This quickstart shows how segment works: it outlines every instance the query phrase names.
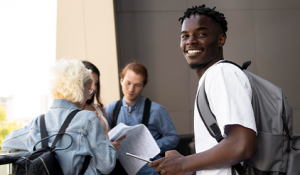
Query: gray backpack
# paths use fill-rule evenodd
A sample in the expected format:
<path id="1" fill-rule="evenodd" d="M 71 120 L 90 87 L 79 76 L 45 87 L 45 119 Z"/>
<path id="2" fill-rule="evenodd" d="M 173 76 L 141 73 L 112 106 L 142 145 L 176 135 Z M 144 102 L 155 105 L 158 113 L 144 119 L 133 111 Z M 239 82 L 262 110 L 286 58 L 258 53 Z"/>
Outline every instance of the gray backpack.
<path id="1" fill-rule="evenodd" d="M 239 164 L 233 166 L 240 175 L 300 175 L 300 136 L 293 133 L 292 127 L 293 119 L 293 111 L 287 100 L 284 96 L 280 87 L 278 87 L 256 75 L 246 70 L 251 63 L 251 61 L 245 62 L 242 67 L 230 61 L 223 61 L 222 63 L 229 63 L 238 66 L 245 74 L 248 78 L 252 89 L 252 105 L 256 122 L 257 132 L 257 141 L 258 145 L 256 154 L 251 159 L 245 160 L 243 166 Z M 204 79 L 197 96 L 197 107 L 201 117 L 210 134 L 219 142 L 223 139 L 214 114 L 211 112 L 204 87 L 205 81 Z"/>

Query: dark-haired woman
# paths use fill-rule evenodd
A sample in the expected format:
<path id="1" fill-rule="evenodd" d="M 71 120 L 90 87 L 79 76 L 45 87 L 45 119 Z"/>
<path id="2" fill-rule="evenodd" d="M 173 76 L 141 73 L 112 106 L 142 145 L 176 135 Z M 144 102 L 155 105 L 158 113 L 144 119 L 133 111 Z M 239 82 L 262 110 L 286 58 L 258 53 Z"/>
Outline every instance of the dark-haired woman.
<path id="1" fill-rule="evenodd" d="M 110 130 L 110 126 L 109 126 L 107 118 L 103 108 L 103 104 L 100 101 L 100 80 L 99 82 L 100 73 L 99 69 L 93 64 L 87 61 L 82 61 L 86 68 L 91 70 L 92 71 L 92 75 L 91 75 L 93 82 L 91 87 L 93 90 L 93 91 L 86 102 L 86 103 L 83 108 L 84 110 L 95 111 L 101 123 L 105 133 L 107 140 L 108 138 L 108 133 Z M 119 143 L 126 137 L 124 137 L 115 142 L 111 142 L 117 151 L 120 146 L 120 144 Z M 96 97 L 96 104 L 94 103 L 95 99 Z"/>
<path id="2" fill-rule="evenodd" d="M 91 70 L 92 72 L 92 78 L 93 82 L 91 88 L 94 90 L 89 97 L 83 109 L 85 110 L 96 111 L 98 115 L 104 130 L 107 134 L 109 130 L 110 132 L 110 128 L 103 108 L 103 104 L 100 101 L 100 81 L 99 83 L 100 72 L 97 67 L 93 64 L 87 61 L 82 61 L 86 68 Z M 95 99 L 96 97 L 96 104 L 94 103 Z"/>

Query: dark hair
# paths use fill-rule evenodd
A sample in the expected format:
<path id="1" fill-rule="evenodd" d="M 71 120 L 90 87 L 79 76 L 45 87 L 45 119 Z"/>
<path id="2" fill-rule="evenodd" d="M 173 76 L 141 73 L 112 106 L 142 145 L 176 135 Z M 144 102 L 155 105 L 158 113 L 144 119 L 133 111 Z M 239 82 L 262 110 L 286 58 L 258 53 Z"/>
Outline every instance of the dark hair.
<path id="1" fill-rule="evenodd" d="M 197 6 L 190 8 L 187 9 L 185 13 L 184 11 L 184 16 L 179 18 L 180 23 L 181 21 L 181 25 L 182 25 L 185 18 L 189 18 L 192 14 L 194 15 L 198 14 L 199 15 L 204 15 L 210 17 L 218 23 L 222 28 L 223 32 L 225 35 L 226 37 L 226 33 L 228 29 L 227 24 L 228 24 L 224 15 L 224 14 L 217 11 L 215 11 L 216 6 L 212 9 L 208 7 L 204 6 L 206 5 L 204 4 L 201 6 Z"/>
<path id="2" fill-rule="evenodd" d="M 96 73 L 98 75 L 99 81 L 97 85 L 96 93 L 92 94 L 94 95 L 90 98 L 92 99 L 87 100 L 86 103 L 88 104 L 92 104 L 94 102 L 95 94 L 96 94 L 96 100 L 97 102 L 100 107 L 103 107 L 103 105 L 100 101 L 100 72 L 97 67 L 93 64 L 87 61 L 82 61 L 82 62 L 86 68 L 91 70 L 93 72 L 91 73 Z"/>
<path id="3" fill-rule="evenodd" d="M 122 71 L 121 70 L 120 77 L 123 79 L 124 78 L 127 71 L 127 70 L 131 70 L 137 74 L 142 76 L 144 79 L 143 83 L 144 87 L 146 85 L 148 81 L 148 76 L 147 69 L 142 63 L 132 62 L 134 63 L 130 63 L 126 65 Z"/>

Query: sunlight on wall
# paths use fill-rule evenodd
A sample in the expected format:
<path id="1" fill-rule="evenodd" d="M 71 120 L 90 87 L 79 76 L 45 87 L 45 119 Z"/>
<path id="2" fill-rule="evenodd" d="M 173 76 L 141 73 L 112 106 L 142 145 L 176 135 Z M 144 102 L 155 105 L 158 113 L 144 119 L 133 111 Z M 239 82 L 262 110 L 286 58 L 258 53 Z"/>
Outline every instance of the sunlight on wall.
<path id="1" fill-rule="evenodd" d="M 11 0 L 9 1 L 0 1 L 0 46 L 1 50 L 0 55 L 0 79 L 1 83 L 0 90 L 0 97 L 9 97 L 6 108 L 7 108 L 7 120 L 18 119 L 31 119 L 46 111 L 50 102 L 48 94 L 48 85 L 49 67 L 55 62 L 56 48 L 56 28 L 57 6 L 57 1 L 21 0 Z"/>
<path id="2" fill-rule="evenodd" d="M 6 135 L 13 130 L 21 127 L 25 125 L 33 118 L 46 111 L 49 106 L 50 100 L 47 95 L 48 91 L 48 85 L 49 67 L 55 62 L 56 46 L 56 29 L 57 1 L 21 0 L 11 0 L 7 1 L 0 1 L 0 63 L 0 106 L 6 108 L 6 115 L 2 116 L 0 122 L 0 143 Z M 8 174 L 8 166 L 3 165 L 0 168 L 0 174 Z M 1 143 L 0 144 L 0 152 L 1 150 Z"/>

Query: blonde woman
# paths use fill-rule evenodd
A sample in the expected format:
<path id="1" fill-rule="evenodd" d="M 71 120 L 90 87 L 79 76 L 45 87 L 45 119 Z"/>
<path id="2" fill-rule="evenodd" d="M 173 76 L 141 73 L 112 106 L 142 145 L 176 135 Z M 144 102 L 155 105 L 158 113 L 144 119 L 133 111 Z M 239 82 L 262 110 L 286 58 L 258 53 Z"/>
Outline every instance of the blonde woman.
<path id="1" fill-rule="evenodd" d="M 73 142 L 70 148 L 60 151 L 56 151 L 57 157 L 64 174 L 77 174 L 80 172 L 85 156 L 91 156 L 90 162 L 87 171 L 84 173 L 89 175 L 98 174 L 109 174 L 115 165 L 117 153 L 114 147 L 110 141 L 106 139 L 106 135 L 97 115 L 93 111 L 83 110 L 76 114 L 66 130 L 66 132 L 72 136 Z M 75 110 L 82 109 L 86 102 L 91 91 L 92 82 L 91 75 L 91 70 L 86 69 L 81 61 L 69 60 L 59 60 L 53 69 L 53 78 L 51 86 L 51 92 L 54 99 L 53 103 L 49 111 L 46 112 L 45 119 L 48 135 L 52 135 L 57 133 L 68 114 Z M 2 151 L 8 151 L 13 149 L 33 151 L 33 147 L 40 139 L 40 130 L 39 121 L 40 117 L 37 117 L 29 124 L 23 128 L 14 131 L 5 138 L 2 145 Z M 70 143 L 70 139 L 67 137 L 63 137 L 56 146 L 58 148 L 66 148 Z M 50 138 L 48 144 L 51 145 L 54 138 Z M 41 147 L 41 144 L 37 144 L 37 149 Z"/>

